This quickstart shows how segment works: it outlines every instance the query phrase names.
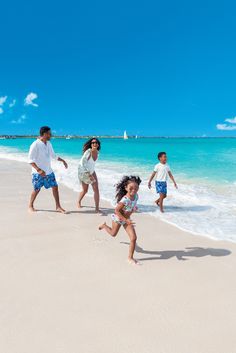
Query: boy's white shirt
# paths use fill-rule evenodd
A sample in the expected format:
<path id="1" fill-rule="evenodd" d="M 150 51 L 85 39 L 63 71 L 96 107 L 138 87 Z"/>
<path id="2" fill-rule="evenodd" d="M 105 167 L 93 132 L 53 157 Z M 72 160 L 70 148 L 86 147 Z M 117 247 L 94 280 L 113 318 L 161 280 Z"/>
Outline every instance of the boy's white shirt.
<path id="1" fill-rule="evenodd" d="M 171 171 L 169 165 L 167 164 L 163 164 L 159 162 L 159 163 L 155 165 L 154 170 L 155 173 L 156 171 L 155 180 L 158 181 L 166 182 L 168 178 L 168 173 Z"/>

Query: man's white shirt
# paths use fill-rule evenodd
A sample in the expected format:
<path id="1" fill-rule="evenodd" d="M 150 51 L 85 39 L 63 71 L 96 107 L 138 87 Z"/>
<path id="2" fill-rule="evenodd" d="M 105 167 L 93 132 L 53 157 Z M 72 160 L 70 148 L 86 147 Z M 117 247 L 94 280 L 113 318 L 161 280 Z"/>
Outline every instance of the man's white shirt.
<path id="1" fill-rule="evenodd" d="M 46 144 L 42 141 L 38 139 L 31 144 L 28 157 L 28 162 L 30 163 L 34 163 L 48 175 L 52 173 L 53 171 L 51 167 L 51 159 L 57 159 L 58 157 L 55 153 L 53 149 L 52 145 L 50 141 L 47 141 Z M 32 167 L 32 173 L 36 173 L 36 169 Z"/>

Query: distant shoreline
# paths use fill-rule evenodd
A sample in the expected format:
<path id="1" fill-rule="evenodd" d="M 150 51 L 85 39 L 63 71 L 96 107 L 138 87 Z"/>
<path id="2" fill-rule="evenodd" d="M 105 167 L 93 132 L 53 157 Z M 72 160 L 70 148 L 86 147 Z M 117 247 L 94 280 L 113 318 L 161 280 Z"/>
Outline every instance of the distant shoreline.
<path id="1" fill-rule="evenodd" d="M 140 136 L 136 137 L 135 135 L 131 135 L 130 134 L 129 139 L 151 139 L 149 138 L 156 139 L 235 139 L 236 137 L 236 136 Z M 103 139 L 124 139 L 124 136 L 102 135 L 56 135 L 52 138 L 59 139 L 69 139 L 67 140 L 76 139 L 86 139 L 90 138 L 95 137 Z M 36 138 L 39 136 L 37 135 L 14 135 L 2 134 L 4 135 L 0 135 L 0 140 L 9 139 Z"/>

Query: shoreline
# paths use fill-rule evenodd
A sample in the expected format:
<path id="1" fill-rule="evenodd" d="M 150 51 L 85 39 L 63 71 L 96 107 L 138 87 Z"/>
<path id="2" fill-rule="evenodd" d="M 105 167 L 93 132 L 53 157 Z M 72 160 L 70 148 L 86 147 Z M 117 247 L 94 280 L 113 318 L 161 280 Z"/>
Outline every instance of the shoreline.
<path id="1" fill-rule="evenodd" d="M 148 211 L 140 212 L 134 214 L 135 218 L 146 217 L 150 222 L 155 223 L 159 226 L 162 225 L 163 228 L 167 227 L 171 229 L 172 231 L 177 232 L 184 233 L 186 236 L 199 238 L 207 241 L 208 240 L 212 242 L 221 243 L 231 244 L 236 245 L 235 241 L 227 239 L 219 239 L 211 236 L 207 234 L 202 234 L 193 232 L 180 227 L 172 222 L 159 217 L 155 217 L 152 213 Z M 27 168 L 22 168 L 26 171 L 28 168 L 28 186 L 31 193 L 32 188 L 31 179 L 31 168 L 27 162 L 15 160 L 0 158 L 0 171 L 4 163 L 9 163 L 10 169 L 15 163 L 19 164 L 19 168 L 24 165 Z M 65 193 L 69 192 L 73 194 L 75 200 L 73 210 L 67 210 L 69 214 L 77 211 L 76 201 L 78 195 L 78 191 L 73 189 L 74 188 L 69 187 L 62 182 L 58 181 L 59 189 L 62 189 Z M 101 209 L 107 210 L 114 211 L 114 206 L 111 205 L 111 201 L 108 199 L 100 197 L 100 201 Z M 93 203 L 93 196 L 88 194 L 82 202 L 88 203 L 86 207 L 93 209 L 94 208 Z M 48 193 L 48 190 L 44 190 L 42 187 L 43 194 Z M 105 214 L 104 217 L 109 216 L 109 211 L 108 214 Z M 63 207 L 63 199 L 61 199 L 61 203 Z M 35 203 L 37 204 L 38 197 Z M 108 222 L 111 220 L 108 218 Z M 53 198 L 51 201 L 53 202 Z M 27 212 L 27 206 L 26 209 Z"/>
<path id="2" fill-rule="evenodd" d="M 180 227 L 177 225 L 164 219 L 153 216 L 150 211 L 140 212 L 134 214 L 134 218 L 147 217 L 152 222 L 156 223 L 160 226 L 161 223 L 163 228 L 166 226 L 171 228 L 175 231 L 180 231 L 178 232 L 183 233 L 188 236 L 200 238 L 214 242 L 219 243 L 219 242 L 232 244 L 236 244 L 235 242 L 227 239 L 220 239 L 212 237 L 209 235 L 201 234 L 190 231 Z M 13 159 L 8 159 L 0 158 L 0 170 L 3 168 L 5 164 L 8 164 L 7 168 L 12 168 L 14 164 L 18 165 L 18 168 L 27 172 L 28 170 L 28 188 L 30 192 L 32 188 L 31 179 L 31 168 L 26 161 L 20 161 Z M 68 211 L 68 213 L 77 211 L 76 202 L 78 192 L 72 188 L 68 187 L 62 182 L 58 181 L 59 189 L 63 189 L 64 192 L 69 192 L 73 194 L 75 199 L 74 209 Z M 113 207 L 111 204 L 110 200 L 101 197 L 101 209 L 109 209 L 113 211 Z M 93 195 L 86 195 L 84 200 L 87 200 L 88 207 L 93 208 Z M 42 191 L 47 193 L 48 191 L 43 188 Z M 63 199 L 60 200 L 63 206 Z M 36 202 L 37 205 L 37 199 Z"/>
<path id="3" fill-rule="evenodd" d="M 196 232 L 190 229 L 187 229 L 176 223 L 170 219 L 166 219 L 165 217 L 166 213 L 168 216 L 169 214 L 167 211 L 164 215 L 159 215 L 151 211 L 147 211 L 143 210 L 142 215 L 147 215 L 153 218 L 158 222 L 162 222 L 162 223 L 170 225 L 179 230 L 189 234 L 189 235 L 194 236 L 198 236 L 213 240 L 214 241 L 224 241 L 236 244 L 236 240 L 234 239 L 227 238 L 223 239 L 221 239 L 216 236 L 206 233 L 202 232 Z M 12 162 L 14 161 L 17 163 L 21 163 L 25 164 L 27 170 L 28 164 L 25 158 L 22 160 L 16 158 L 13 153 L 12 157 L 9 153 L 9 156 L 0 158 L 0 162 L 3 161 L 8 161 Z M 68 188 L 74 192 L 78 192 L 73 185 L 68 185 L 67 181 L 65 179 L 64 183 L 63 181 L 59 181 L 61 186 L 62 185 Z M 112 202 L 110 199 L 101 196 L 101 202 L 103 202 L 108 203 L 110 208 Z M 144 204 L 143 207 L 150 207 L 154 206 L 152 204 L 148 205 Z M 60 165 L 55 166 L 58 173 L 60 169 Z M 87 195 L 87 198 L 92 198 L 92 195 Z M 165 207 L 173 207 L 168 205 Z"/>

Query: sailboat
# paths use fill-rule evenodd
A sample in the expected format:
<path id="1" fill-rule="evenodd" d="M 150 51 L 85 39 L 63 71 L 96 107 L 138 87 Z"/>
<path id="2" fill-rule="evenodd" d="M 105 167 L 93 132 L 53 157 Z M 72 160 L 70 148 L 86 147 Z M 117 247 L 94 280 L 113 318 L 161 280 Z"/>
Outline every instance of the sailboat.
<path id="1" fill-rule="evenodd" d="M 128 137 L 126 130 L 124 132 L 124 138 L 125 140 L 129 138 Z"/>

